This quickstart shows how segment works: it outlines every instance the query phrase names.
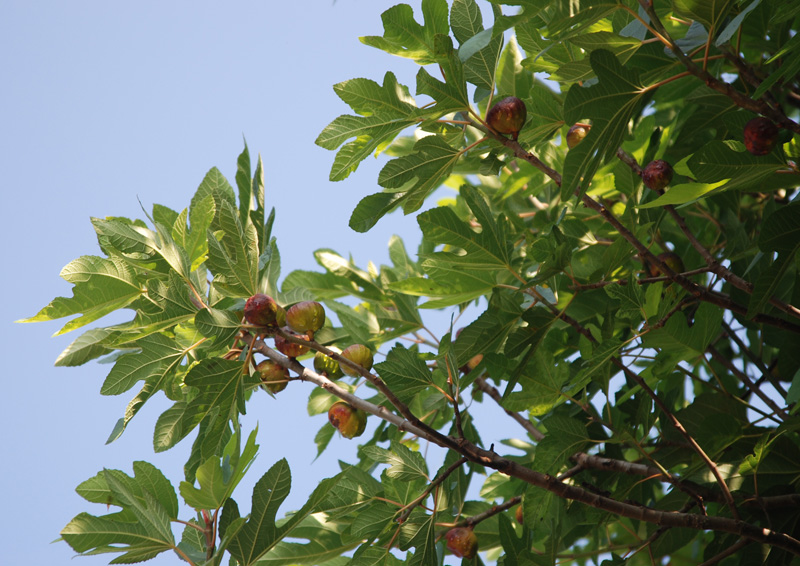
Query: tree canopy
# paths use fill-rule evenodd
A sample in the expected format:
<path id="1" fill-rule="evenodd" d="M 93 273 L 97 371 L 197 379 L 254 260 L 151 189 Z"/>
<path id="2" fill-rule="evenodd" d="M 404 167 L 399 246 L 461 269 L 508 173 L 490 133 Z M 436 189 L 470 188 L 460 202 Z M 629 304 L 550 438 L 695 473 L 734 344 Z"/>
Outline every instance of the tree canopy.
<path id="1" fill-rule="evenodd" d="M 330 181 L 346 179 L 367 156 L 384 155 L 378 192 L 364 197 L 352 213 L 348 227 L 364 233 L 394 210 L 416 215 L 423 243 L 411 254 L 398 236 L 389 243 L 390 265 L 359 265 L 334 250 L 319 248 L 315 267 L 282 275 L 273 211 L 265 200 L 265 166 L 244 147 L 233 184 L 212 167 L 182 212 L 156 204 L 145 219 L 93 218 L 100 252 L 69 262 L 60 275 L 73 285 L 73 297 L 58 297 L 26 322 L 70 318 L 59 333 L 84 330 L 55 361 L 60 367 L 112 361 L 101 395 L 134 394 L 108 440 L 116 440 L 150 397 L 163 394 L 172 404 L 154 424 L 154 451 L 185 450 L 185 478 L 168 478 L 152 464 L 136 459 L 130 472 L 106 468 L 77 487 L 79 495 L 98 506 L 77 514 L 60 535 L 79 554 L 114 553 L 113 563 L 141 562 L 171 550 L 190 565 L 417 565 L 501 563 L 505 566 L 569 564 L 800 564 L 800 369 L 800 210 L 796 196 L 800 180 L 800 4 L 791 0 L 490 0 L 422 0 L 420 11 L 401 3 L 382 13 L 383 35 L 361 37 L 362 43 L 419 64 L 414 93 L 389 70 L 380 81 L 361 77 L 336 84 L 333 91 L 353 110 L 325 126 L 315 143 L 334 152 Z M 280 395 L 285 386 L 309 389 L 308 414 L 330 414 L 314 440 L 321 454 L 338 433 L 360 444 L 357 459 L 319 482 L 301 509 L 277 517 L 292 480 L 286 460 L 273 461 L 252 489 L 250 514 L 239 513 L 237 486 L 256 458 L 259 434 L 238 422 L 253 395 Z M 485 446 L 473 407 L 481 405 L 508 421 L 508 439 Z M 430 332 L 425 321 L 440 310 L 453 321 L 444 336 Z M 120 309 L 134 312 L 129 321 L 109 326 L 91 324 Z M 438 470 L 424 456 L 428 443 L 448 450 Z M 432 193 L 445 185 L 452 195 L 433 202 Z M 458 320 L 469 305 L 481 312 L 471 320 Z"/>

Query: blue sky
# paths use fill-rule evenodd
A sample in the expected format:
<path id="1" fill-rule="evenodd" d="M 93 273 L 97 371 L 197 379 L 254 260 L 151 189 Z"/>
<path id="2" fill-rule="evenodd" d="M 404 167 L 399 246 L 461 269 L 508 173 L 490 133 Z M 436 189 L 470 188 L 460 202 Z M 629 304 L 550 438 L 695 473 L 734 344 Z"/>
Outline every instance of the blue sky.
<path id="1" fill-rule="evenodd" d="M 0 157 L 4 174 L 2 218 L 6 243 L 0 325 L 5 362 L 0 412 L 4 450 L 0 473 L 5 499 L 0 525 L 5 538 L 4 563 L 66 564 L 74 554 L 65 543 L 49 544 L 68 521 L 80 511 L 103 513 L 74 494 L 74 486 L 106 467 L 131 472 L 132 460 L 148 460 L 161 468 L 177 489 L 191 439 L 164 454 L 152 453 L 153 422 L 168 405 L 163 396 L 149 402 L 118 441 L 106 447 L 105 441 L 132 394 L 101 398 L 99 388 L 110 367 L 93 363 L 79 368 L 54 368 L 54 359 L 78 334 L 50 338 L 65 321 L 22 325 L 12 322 L 33 315 L 57 295 L 71 296 L 70 286 L 57 276 L 62 267 L 78 256 L 100 253 L 89 220 L 92 216 L 144 217 L 139 202 L 149 211 L 155 202 L 181 211 L 208 170 L 215 165 L 232 181 L 245 136 L 253 158 L 261 152 L 265 164 L 268 206 L 277 207 L 276 231 L 285 274 L 294 269 L 316 269 L 311 252 L 327 246 L 361 263 L 387 261 L 386 245 L 392 233 L 402 235 L 413 253 L 420 237 L 414 217 L 388 216 L 364 236 L 346 227 L 350 213 L 361 197 L 376 192 L 381 160 L 368 160 L 346 182 L 327 181 L 334 154 L 312 143 L 324 126 L 349 109 L 335 96 L 331 85 L 350 78 L 365 77 L 380 81 L 388 69 L 413 89 L 416 64 L 361 45 L 359 35 L 382 35 L 380 13 L 392 3 L 361 0 L 329 2 L 88 1 L 66 2 L 9 0 L 0 5 L 3 102 Z M 319 479 L 336 473 L 336 459 L 353 457 L 356 444 L 337 437 L 326 455 L 314 463 L 313 437 L 325 416 L 306 417 L 307 387 L 289 387 L 279 403 L 264 395 L 250 406 L 244 428 L 259 425 L 260 455 L 235 497 L 247 510 L 252 483 L 278 459 L 286 456 L 293 471 L 293 492 L 285 509 L 297 508 Z M 106 564 L 111 557 L 78 558 L 80 565 Z M 177 564 L 176 556 L 164 554 L 150 564 Z"/>

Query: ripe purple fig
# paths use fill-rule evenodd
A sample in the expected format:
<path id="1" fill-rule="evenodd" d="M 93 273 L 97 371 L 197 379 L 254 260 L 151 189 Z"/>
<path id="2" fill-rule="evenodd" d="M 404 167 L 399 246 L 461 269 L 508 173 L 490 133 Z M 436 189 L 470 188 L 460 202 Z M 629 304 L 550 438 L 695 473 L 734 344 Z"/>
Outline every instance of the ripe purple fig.
<path id="1" fill-rule="evenodd" d="M 524 126 L 527 115 L 527 110 L 523 101 L 516 97 L 508 97 L 494 104 L 486 116 L 486 122 L 493 131 L 503 134 L 510 134 L 513 140 L 517 140 L 520 131 Z"/>
<path id="2" fill-rule="evenodd" d="M 671 269 L 676 273 L 682 273 L 685 269 L 684 264 L 680 256 L 674 252 L 665 252 L 658 255 L 657 257 Z M 657 277 L 663 274 L 661 271 L 656 265 L 651 263 L 648 267 L 651 277 Z"/>
<path id="3" fill-rule="evenodd" d="M 338 430 L 343 437 L 350 439 L 360 436 L 365 431 L 367 416 L 365 412 L 343 401 L 335 402 L 328 412 L 328 418 L 331 425 Z"/>
<path id="4" fill-rule="evenodd" d="M 566 136 L 566 141 L 569 149 L 573 148 L 581 142 L 588 134 L 591 126 L 587 124 L 577 123 L 570 127 Z"/>
<path id="5" fill-rule="evenodd" d="M 290 358 L 296 358 L 308 352 L 309 351 L 309 347 L 291 342 L 280 335 L 275 334 L 275 347 L 283 354 Z M 289 335 L 294 336 L 307 341 L 311 339 L 308 335 L 300 334 L 293 331 L 288 327 L 282 327 L 283 332 Z"/>
<path id="6" fill-rule="evenodd" d="M 257 293 L 247 299 L 244 309 L 244 314 L 245 318 L 250 324 L 260 326 L 277 326 L 282 308 L 275 301 L 272 297 L 262 293 Z"/>
<path id="7" fill-rule="evenodd" d="M 372 352 L 367 346 L 360 344 L 354 344 L 344 349 L 342 356 L 367 370 L 371 369 L 373 362 L 373 356 Z M 354 369 L 349 367 L 345 364 L 341 364 L 342 371 L 347 375 L 355 378 L 361 374 Z"/>
<path id="8" fill-rule="evenodd" d="M 321 374 L 326 375 L 329 379 L 334 380 L 343 376 L 342 370 L 338 361 L 320 352 L 316 352 L 313 363 L 316 371 Z M 341 354 L 341 350 L 334 346 L 330 346 L 329 349 L 337 354 Z"/>
<path id="9" fill-rule="evenodd" d="M 776 145 L 778 141 L 779 129 L 773 122 L 764 117 L 756 117 L 747 122 L 743 131 L 744 143 L 747 151 L 756 156 L 762 156 L 770 153 Z"/>
<path id="10" fill-rule="evenodd" d="M 288 370 L 270 359 L 267 359 L 260 362 L 256 367 L 262 382 L 262 386 L 273 394 L 275 394 L 285 389 L 288 383 L 289 375 Z"/>
<path id="11" fill-rule="evenodd" d="M 654 191 L 660 191 L 666 187 L 671 181 L 673 177 L 673 170 L 670 164 L 663 160 L 654 160 L 647 164 L 642 173 L 642 178 L 645 186 Z"/>
<path id="12" fill-rule="evenodd" d="M 325 319 L 325 312 L 323 307 L 320 303 L 313 301 L 304 301 L 294 305 L 288 309 L 286 316 L 286 320 L 289 327 L 296 332 L 312 335 L 324 325 Z"/>
<path id="13" fill-rule="evenodd" d="M 477 554 L 478 548 L 478 544 L 477 537 L 472 528 L 466 527 L 454 527 L 447 532 L 445 536 L 447 543 L 447 548 L 457 557 L 471 559 Z"/>

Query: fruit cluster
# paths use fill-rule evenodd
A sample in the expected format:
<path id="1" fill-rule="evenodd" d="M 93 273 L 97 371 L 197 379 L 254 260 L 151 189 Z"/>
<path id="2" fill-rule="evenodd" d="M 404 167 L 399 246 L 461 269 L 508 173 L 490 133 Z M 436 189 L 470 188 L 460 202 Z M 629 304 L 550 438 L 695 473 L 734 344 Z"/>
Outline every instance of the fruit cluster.
<path id="1" fill-rule="evenodd" d="M 274 335 L 275 348 L 290 359 L 295 359 L 309 352 L 310 347 L 292 339 L 312 342 L 316 332 L 322 328 L 326 319 L 325 310 L 319 302 L 305 301 L 295 304 L 286 310 L 271 297 L 262 293 L 258 293 L 247 299 L 244 309 L 244 316 L 247 324 L 261 328 L 255 332 L 261 336 Z M 356 377 L 371 369 L 373 362 L 373 353 L 366 345 L 354 344 L 342 350 L 334 346 L 328 348 L 339 360 L 318 351 L 315 355 L 313 362 L 316 372 L 331 379 L 337 379 L 345 375 Z M 329 422 L 347 439 L 362 435 L 366 426 L 366 412 L 342 401 L 334 404 L 328 412 Z M 262 386 L 271 393 L 275 394 L 285 389 L 290 378 L 288 370 L 280 364 L 267 358 L 256 365 L 256 370 L 262 382 Z"/>

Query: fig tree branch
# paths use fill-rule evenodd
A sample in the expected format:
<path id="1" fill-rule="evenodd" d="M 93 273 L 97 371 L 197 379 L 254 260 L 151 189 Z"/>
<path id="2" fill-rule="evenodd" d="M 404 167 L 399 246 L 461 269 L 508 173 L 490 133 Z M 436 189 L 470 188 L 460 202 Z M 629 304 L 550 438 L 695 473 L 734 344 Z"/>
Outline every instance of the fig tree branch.
<path id="1" fill-rule="evenodd" d="M 800 542 L 789 535 L 733 519 L 685 513 L 666 512 L 643 506 L 621 502 L 589 491 L 580 487 L 563 483 L 553 476 L 529 469 L 492 451 L 483 449 L 464 439 L 457 439 L 444 435 L 424 424 L 418 426 L 381 406 L 376 405 L 352 394 L 327 378 L 305 367 L 296 360 L 290 359 L 269 347 L 262 340 L 246 334 L 241 338 L 258 352 L 299 375 L 301 380 L 313 383 L 354 406 L 389 422 L 402 431 L 407 431 L 444 448 L 451 449 L 473 462 L 519 479 L 537 487 L 547 490 L 563 498 L 581 502 L 617 515 L 665 526 L 685 527 L 701 530 L 712 530 L 733 533 L 766 544 L 778 547 L 800 556 Z"/>

